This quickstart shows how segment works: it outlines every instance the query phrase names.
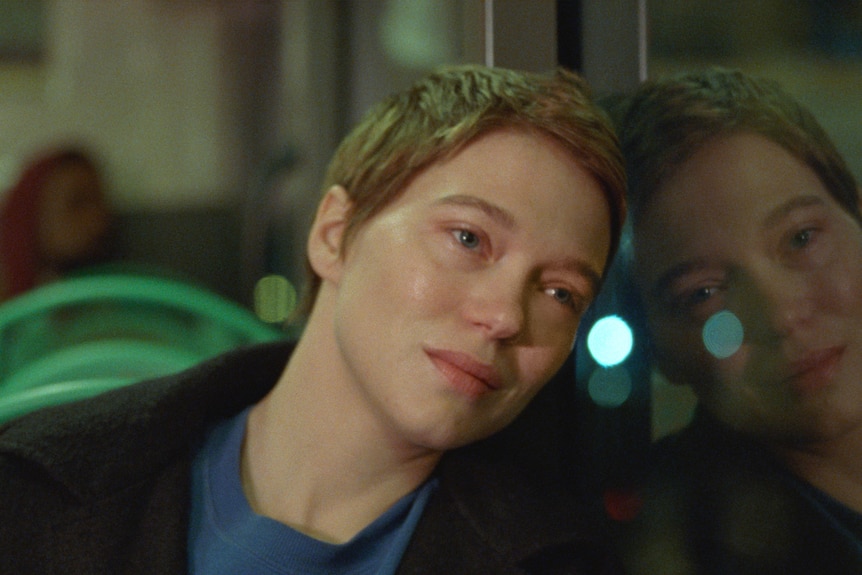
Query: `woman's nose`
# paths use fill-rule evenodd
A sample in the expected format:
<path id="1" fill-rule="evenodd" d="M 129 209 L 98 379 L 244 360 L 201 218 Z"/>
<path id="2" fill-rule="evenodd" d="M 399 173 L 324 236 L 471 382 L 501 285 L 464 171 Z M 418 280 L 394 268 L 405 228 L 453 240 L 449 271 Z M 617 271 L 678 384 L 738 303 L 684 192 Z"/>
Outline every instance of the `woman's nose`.
<path id="1" fill-rule="evenodd" d="M 468 322 L 484 331 L 489 338 L 500 340 L 514 340 L 523 332 L 527 316 L 526 305 L 527 297 L 524 282 L 509 279 L 505 280 L 497 277 L 475 284 L 465 305 L 465 316 Z"/>

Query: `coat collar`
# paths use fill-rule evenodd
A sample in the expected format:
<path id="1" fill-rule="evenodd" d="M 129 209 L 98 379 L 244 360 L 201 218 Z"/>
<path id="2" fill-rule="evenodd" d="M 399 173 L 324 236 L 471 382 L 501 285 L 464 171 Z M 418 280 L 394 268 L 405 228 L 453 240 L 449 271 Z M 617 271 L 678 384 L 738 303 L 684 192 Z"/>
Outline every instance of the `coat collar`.
<path id="1" fill-rule="evenodd" d="M 609 549 L 603 523 L 579 501 L 575 493 L 566 489 L 560 478 L 523 467 L 514 461 L 487 454 L 480 446 L 450 452 L 442 461 L 436 473 L 441 477 L 439 493 L 426 510 L 423 523 L 448 523 L 448 541 L 458 540 L 465 546 L 460 551 L 462 558 L 474 554 L 486 572 L 507 573 L 553 572 L 552 564 L 566 565 L 562 572 L 570 573 L 573 565 L 579 564 L 585 573 L 616 573 L 616 567 Z M 432 538 L 416 536 L 413 540 L 429 542 Z"/>

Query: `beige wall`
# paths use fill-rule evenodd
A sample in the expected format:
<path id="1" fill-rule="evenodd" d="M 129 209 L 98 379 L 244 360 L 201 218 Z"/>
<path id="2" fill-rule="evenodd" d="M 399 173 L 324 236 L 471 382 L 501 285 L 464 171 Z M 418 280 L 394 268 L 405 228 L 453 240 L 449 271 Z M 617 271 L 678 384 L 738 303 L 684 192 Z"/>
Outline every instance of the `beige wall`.
<path id="1" fill-rule="evenodd" d="M 50 0 L 45 3 L 47 20 L 44 60 L 32 67 L 26 99 L 0 89 L 0 149 L 9 162 L 59 140 L 78 139 L 88 142 L 104 162 L 111 181 L 111 193 L 119 209 L 186 206 L 205 203 L 211 205 L 227 201 L 241 178 L 240 156 L 233 153 L 238 144 L 236 118 L 232 113 L 225 50 L 232 10 L 229 3 L 182 0 L 174 1 L 134 0 Z"/>

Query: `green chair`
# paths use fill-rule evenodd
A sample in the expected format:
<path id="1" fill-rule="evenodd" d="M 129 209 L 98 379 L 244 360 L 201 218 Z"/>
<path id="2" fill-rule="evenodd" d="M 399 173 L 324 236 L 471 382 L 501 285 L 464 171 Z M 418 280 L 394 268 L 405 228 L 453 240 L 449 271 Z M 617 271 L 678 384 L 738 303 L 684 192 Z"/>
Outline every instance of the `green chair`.
<path id="1" fill-rule="evenodd" d="M 163 277 L 127 274 L 102 274 L 71 278 L 43 286 L 0 305 L 0 395 L 65 380 L 113 377 L 135 380 L 174 372 L 233 348 L 252 343 L 277 340 L 287 337 L 283 331 L 259 319 L 249 310 L 216 294 L 189 283 Z"/>
<path id="2" fill-rule="evenodd" d="M 144 340 L 98 340 L 73 345 L 55 350 L 24 365 L 4 379 L 0 388 L 0 395 L 5 395 L 55 382 L 111 377 L 131 381 L 136 381 L 175 372 L 190 367 L 202 359 L 199 355 L 189 350 Z"/>

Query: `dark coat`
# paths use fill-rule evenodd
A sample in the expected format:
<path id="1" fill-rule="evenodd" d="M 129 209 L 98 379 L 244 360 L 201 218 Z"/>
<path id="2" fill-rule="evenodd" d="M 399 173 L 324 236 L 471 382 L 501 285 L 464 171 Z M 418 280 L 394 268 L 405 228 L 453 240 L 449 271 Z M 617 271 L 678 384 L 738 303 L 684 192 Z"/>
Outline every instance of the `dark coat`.
<path id="1" fill-rule="evenodd" d="M 681 432 L 658 443 L 643 494 L 644 506 L 636 521 L 621 528 L 619 542 L 629 571 L 636 574 L 785 575 L 857 575 L 862 573 L 862 541 L 838 522 L 818 504 L 813 489 L 794 476 L 762 446 L 713 421 L 704 413 L 699 413 L 692 424 Z"/>
<path id="2" fill-rule="evenodd" d="M 90 400 L 34 412 L 0 428 L 0 573 L 21 575 L 120 574 L 180 574 L 186 572 L 191 460 L 210 425 L 261 399 L 276 382 L 290 353 L 289 345 L 277 344 L 250 348 L 222 356 L 180 374 L 117 389 Z M 616 573 L 615 565 L 595 527 L 586 523 L 575 502 L 544 473 L 531 473 L 497 455 L 484 455 L 481 446 L 447 453 L 437 470 L 441 485 L 429 502 L 403 558 L 399 573 L 461 574 L 584 573 Z"/>

